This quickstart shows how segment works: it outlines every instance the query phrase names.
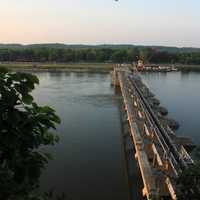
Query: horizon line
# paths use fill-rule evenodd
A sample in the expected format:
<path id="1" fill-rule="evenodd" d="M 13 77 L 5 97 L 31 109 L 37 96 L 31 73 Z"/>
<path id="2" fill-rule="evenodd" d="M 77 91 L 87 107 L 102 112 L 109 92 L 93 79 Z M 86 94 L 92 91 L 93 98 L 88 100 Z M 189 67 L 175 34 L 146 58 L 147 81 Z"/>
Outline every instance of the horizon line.
<path id="1" fill-rule="evenodd" d="M 122 45 L 122 46 L 124 45 L 144 47 L 160 47 L 177 48 L 189 48 L 200 49 L 200 47 L 194 46 L 184 46 L 162 45 L 157 44 L 153 45 L 138 44 L 128 43 L 101 43 L 97 44 L 91 43 L 67 43 L 57 42 L 53 42 L 47 43 L 49 42 L 29 43 L 16 43 L 8 42 L 4 43 L 5 42 L 1 43 L 0 44 L 1 45 L 19 45 L 23 46 L 38 45 L 51 45 L 55 44 L 60 45 L 67 45 L 65 46 L 69 45 L 74 46 L 78 45 L 83 46 L 101 46 L 105 45 L 110 46 L 108 45 L 118 46 Z"/>

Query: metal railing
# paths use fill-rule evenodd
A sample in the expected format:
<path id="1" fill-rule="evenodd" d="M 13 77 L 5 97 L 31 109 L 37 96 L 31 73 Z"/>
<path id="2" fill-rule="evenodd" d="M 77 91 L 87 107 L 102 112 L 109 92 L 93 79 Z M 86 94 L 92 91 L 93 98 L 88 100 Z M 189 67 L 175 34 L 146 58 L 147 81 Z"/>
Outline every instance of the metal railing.
<path id="1" fill-rule="evenodd" d="M 166 130 L 165 130 L 155 114 L 147 101 L 144 97 L 142 93 L 138 87 L 136 83 L 132 77 L 128 76 L 127 78 L 128 78 L 134 88 L 138 99 L 140 99 L 141 106 L 142 106 L 145 113 L 149 121 L 156 131 L 156 133 L 160 141 L 159 141 L 168 158 L 172 161 L 176 167 L 177 169 L 176 163 L 180 164 L 179 165 L 178 169 L 175 170 L 183 170 L 188 167 L 188 165 L 185 158 L 184 160 L 183 158 L 178 150 L 177 146 L 174 143 L 168 134 Z M 174 159 L 177 162 L 173 162 Z M 188 154 L 186 155 L 189 157 L 190 157 Z M 192 160 L 190 159 L 189 159 L 190 161 Z M 173 158 L 172 156 L 173 154 Z"/>

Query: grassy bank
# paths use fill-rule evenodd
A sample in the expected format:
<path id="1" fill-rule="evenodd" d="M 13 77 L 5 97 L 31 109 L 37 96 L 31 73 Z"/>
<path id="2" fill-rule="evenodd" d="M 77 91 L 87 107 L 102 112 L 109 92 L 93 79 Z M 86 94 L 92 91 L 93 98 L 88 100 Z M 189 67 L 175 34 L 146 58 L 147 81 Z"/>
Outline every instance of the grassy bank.
<path id="1" fill-rule="evenodd" d="M 114 66 L 114 64 L 110 63 L 29 63 L 31 62 L 27 63 L 23 62 L 24 63 L 9 62 L 7 63 L 3 62 L 5 63 L 0 63 L 0 67 L 5 67 L 12 70 L 16 70 L 35 71 L 79 71 L 102 72 L 108 72 L 112 70 Z"/>
<path id="2" fill-rule="evenodd" d="M 5 67 L 15 71 L 19 70 L 28 71 L 62 71 L 81 72 L 110 72 L 113 68 L 115 65 L 112 63 L 43 63 L 23 62 L 0 62 L 0 67 Z M 179 69 L 179 71 L 200 71 L 200 65 L 193 65 L 173 64 L 157 64 L 155 65 L 166 66 L 173 66 Z"/>

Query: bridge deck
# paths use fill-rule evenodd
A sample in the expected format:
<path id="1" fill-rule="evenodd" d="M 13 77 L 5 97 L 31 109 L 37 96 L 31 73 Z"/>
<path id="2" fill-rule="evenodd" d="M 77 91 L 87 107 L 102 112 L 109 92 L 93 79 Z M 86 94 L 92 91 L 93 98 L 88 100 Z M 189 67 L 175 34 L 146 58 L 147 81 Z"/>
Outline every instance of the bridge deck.
<path id="1" fill-rule="evenodd" d="M 180 171 L 188 167 L 193 161 L 185 149 L 182 143 L 177 142 L 179 138 L 174 136 L 176 140 L 171 137 L 168 131 L 164 128 L 151 108 L 142 93 L 137 83 L 140 78 L 139 78 L 137 73 L 132 73 L 127 69 L 116 68 L 113 73 L 114 79 L 114 84 L 120 87 L 124 102 L 124 106 L 126 111 L 132 137 L 135 148 L 136 154 L 135 156 L 138 161 L 141 174 L 144 186 L 143 195 L 147 197 L 147 199 L 159 199 L 162 197 L 170 197 L 175 200 L 177 199 L 176 194 L 176 188 L 175 179 Z"/>

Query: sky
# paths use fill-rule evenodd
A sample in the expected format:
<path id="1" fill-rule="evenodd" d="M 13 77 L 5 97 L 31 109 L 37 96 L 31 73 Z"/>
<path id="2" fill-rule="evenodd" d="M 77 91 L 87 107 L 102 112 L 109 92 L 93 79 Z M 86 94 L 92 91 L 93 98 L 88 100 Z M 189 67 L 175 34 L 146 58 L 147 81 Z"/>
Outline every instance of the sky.
<path id="1" fill-rule="evenodd" d="M 0 43 L 21 43 L 25 44 L 36 43 L 54 43 L 77 44 L 125 44 L 148 45 L 158 45 L 186 47 L 200 47 L 200 0 L 119 0 L 119 2 L 112 0 L 0 0 Z"/>

